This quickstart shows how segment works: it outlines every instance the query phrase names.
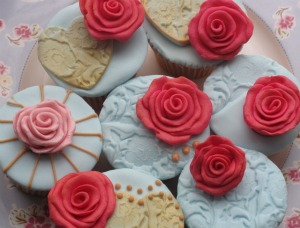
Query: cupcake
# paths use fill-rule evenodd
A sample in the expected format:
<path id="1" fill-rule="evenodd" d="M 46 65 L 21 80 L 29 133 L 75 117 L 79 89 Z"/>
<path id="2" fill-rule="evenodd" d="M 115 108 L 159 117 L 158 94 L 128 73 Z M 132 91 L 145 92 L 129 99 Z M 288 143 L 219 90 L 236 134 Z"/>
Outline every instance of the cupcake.
<path id="1" fill-rule="evenodd" d="M 110 164 L 115 168 L 129 168 L 148 173 L 159 179 L 163 180 L 175 177 L 179 174 L 186 163 L 193 157 L 194 151 L 194 146 L 203 141 L 211 134 L 208 126 L 211 115 L 211 104 L 206 94 L 199 90 L 196 84 L 184 77 L 173 78 L 159 75 L 139 77 L 132 79 L 116 88 L 107 96 L 99 116 L 101 125 L 103 132 L 103 151 Z"/>
<path id="2" fill-rule="evenodd" d="M 79 3 L 74 4 L 63 9 L 56 14 L 50 21 L 47 27 L 41 35 L 38 42 L 38 58 L 44 68 L 57 85 L 70 89 L 86 99 L 98 113 L 101 107 L 104 96 L 115 87 L 120 84 L 133 77 L 142 65 L 147 53 L 147 39 L 144 30 L 141 26 L 144 19 L 144 13 L 142 5 L 138 0 L 120 1 L 102 1 L 80 0 Z M 132 8 L 132 10 L 122 10 L 125 8 Z"/>
<path id="3" fill-rule="evenodd" d="M 219 136 L 211 136 L 204 142 L 197 146 L 194 157 L 190 163 L 186 165 L 179 177 L 177 199 L 183 211 L 186 225 L 190 228 L 203 227 L 219 228 L 220 227 L 260 227 L 277 228 L 284 217 L 287 205 L 287 192 L 284 178 L 280 170 L 262 153 L 237 147 L 229 139 Z"/>
<path id="4" fill-rule="evenodd" d="M 96 227 L 117 228 L 121 227 L 126 228 L 137 227 L 142 228 L 155 227 L 167 227 L 184 228 L 183 214 L 176 199 L 164 184 L 159 180 L 149 175 L 128 169 L 120 169 L 118 170 L 112 170 L 104 173 L 93 171 L 77 173 L 72 173 L 59 180 L 56 185 L 52 188 L 48 196 L 48 201 L 50 217 L 55 223 L 61 227 L 69 228 L 78 227 Z"/>
<path id="5" fill-rule="evenodd" d="M 203 0 L 191 2 L 185 1 L 179 4 L 175 1 L 160 1 L 142 0 L 146 14 L 146 18 L 144 24 L 149 43 L 153 49 L 159 63 L 170 75 L 177 76 L 183 75 L 198 82 L 201 87 L 206 77 L 211 73 L 218 64 L 225 60 L 230 60 L 240 51 L 242 47 L 251 37 L 253 30 L 253 24 L 245 13 L 246 11 L 241 1 L 225 0 Z"/>
<path id="6" fill-rule="evenodd" d="M 281 168 L 293 141 L 297 136 L 300 130 L 300 116 L 299 81 L 287 70 L 279 64 L 271 59 L 261 56 L 249 56 L 239 55 L 233 60 L 218 67 L 204 83 L 204 90 L 207 94 L 212 102 L 213 106 L 213 112 L 210 124 L 211 129 L 214 134 L 226 137 L 233 141 L 234 144 L 243 148 L 259 151 L 272 158 Z"/>
<path id="7" fill-rule="evenodd" d="M 15 94 L 0 110 L 0 166 L 9 179 L 24 191 L 35 194 L 42 194 L 47 193 L 58 180 L 67 174 L 73 172 L 87 171 L 92 169 L 99 159 L 102 147 L 102 140 L 101 127 L 97 115 L 89 105 L 80 97 L 71 91 L 55 86 L 34 86 L 26 89 Z"/>

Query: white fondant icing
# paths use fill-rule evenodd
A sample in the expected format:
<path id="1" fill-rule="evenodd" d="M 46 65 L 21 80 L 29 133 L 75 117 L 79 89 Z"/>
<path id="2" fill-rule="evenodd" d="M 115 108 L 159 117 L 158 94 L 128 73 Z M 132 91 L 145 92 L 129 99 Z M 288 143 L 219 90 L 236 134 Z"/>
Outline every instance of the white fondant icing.
<path id="1" fill-rule="evenodd" d="M 242 147 L 259 151 L 267 155 L 273 154 L 283 149 L 293 142 L 300 130 L 300 124 L 292 130 L 284 134 L 276 136 L 267 136 L 259 134 L 252 130 L 245 122 L 243 116 L 243 107 L 247 92 L 259 77 L 281 75 L 288 77 L 290 79 L 300 88 L 300 82 L 289 71 L 271 59 L 261 56 L 251 56 L 239 55 L 229 62 L 221 64 L 207 79 L 204 84 L 204 91 L 209 97 L 213 105 L 213 113 L 210 125 L 211 128 L 214 133 L 228 138 L 232 140 L 234 144 Z"/>
<path id="2" fill-rule="evenodd" d="M 149 42 L 154 49 L 166 59 L 174 63 L 193 68 L 200 68 L 208 66 L 213 66 L 218 64 L 223 61 L 217 60 L 206 60 L 201 57 L 195 50 L 191 45 L 182 46 L 178 45 L 171 41 L 154 27 L 146 17 L 143 25 L 145 29 Z M 246 12 L 245 8 L 241 0 L 234 0 L 240 6 L 242 10 Z"/>
<path id="3" fill-rule="evenodd" d="M 179 178 L 177 199 L 182 209 L 185 216 L 185 222 L 189 228 L 207 227 L 214 228 L 226 227 L 237 228 L 267 228 L 277 228 L 284 217 L 287 205 L 287 192 L 284 177 L 278 168 L 265 156 L 258 152 L 248 150 L 246 153 L 247 164 L 244 176 L 240 184 L 224 196 L 220 197 L 212 196 L 197 188 L 189 169 L 190 163 L 184 168 Z"/>
<path id="4" fill-rule="evenodd" d="M 103 150 L 108 160 L 114 168 L 130 168 L 151 174 L 155 177 L 161 179 L 168 179 L 174 177 L 180 173 L 184 166 L 194 155 L 194 150 L 192 145 L 194 141 L 198 141 L 202 142 L 210 135 L 209 126 L 200 134 L 191 138 L 188 142 L 182 145 L 172 146 L 165 143 L 156 138 L 154 133 L 145 127 L 136 115 L 136 103 L 146 92 L 153 79 L 160 77 L 162 75 L 154 75 L 152 76 L 144 76 L 135 78 L 116 88 L 109 94 L 104 103 L 100 115 L 100 121 L 102 128 L 104 141 Z M 172 161 L 172 154 L 175 152 L 179 154 L 179 162 Z M 190 153 L 184 154 L 181 149 L 186 146 L 190 147 Z"/>
<path id="5" fill-rule="evenodd" d="M 129 40 L 125 42 L 114 41 L 113 46 L 113 54 L 109 64 L 104 74 L 97 84 L 92 88 L 88 90 L 78 88 L 70 85 L 64 82 L 53 75 L 49 71 L 48 73 L 57 85 L 61 86 L 68 89 L 71 89 L 81 96 L 94 97 L 105 95 L 117 86 L 123 83 L 135 75 L 144 62 L 147 52 L 147 38 L 143 28 L 142 27 L 137 30 Z M 77 3 L 63 9 L 56 14 L 51 20 L 48 25 L 48 27 L 59 26 L 59 27 L 68 28 L 73 20 L 77 17 L 82 16 L 79 8 L 79 4 Z"/>
<path id="6" fill-rule="evenodd" d="M 8 177 L 18 184 L 26 188 L 30 179 L 37 156 L 37 155 L 28 150 L 7 172 Z M 31 190 L 48 191 L 55 183 L 49 154 L 40 155 L 40 159 L 33 180 Z M 64 152 L 76 166 L 81 171 L 88 171 L 92 169 L 96 163 L 97 159 L 86 153 L 69 146 L 64 149 Z M 72 92 L 65 104 L 70 111 L 73 119 L 78 120 L 88 116 L 94 113 L 93 109 L 80 97 Z M 25 146 L 22 142 L 17 140 L 6 143 L 0 143 L 0 166 L 3 170 L 16 156 Z M 98 136 L 72 136 L 72 144 L 79 146 L 93 153 L 98 156 L 100 156 L 103 141 Z M 19 103 L 25 106 L 30 106 L 38 104 L 41 100 L 39 87 L 35 86 L 26 89 L 15 94 L 11 100 Z M 71 172 L 76 172 L 72 166 L 63 156 L 60 152 L 53 155 L 57 178 L 59 179 Z M 88 133 L 101 133 L 101 127 L 98 118 L 95 117 L 76 124 L 75 132 Z M 45 100 L 50 99 L 55 99 L 62 102 L 66 96 L 66 90 L 60 87 L 54 86 L 44 86 L 44 92 Z M 0 110 L 0 120 L 13 120 L 15 113 L 21 108 L 11 105 L 5 104 Z M 0 123 L 0 140 L 16 137 L 14 132 L 12 123 Z"/>

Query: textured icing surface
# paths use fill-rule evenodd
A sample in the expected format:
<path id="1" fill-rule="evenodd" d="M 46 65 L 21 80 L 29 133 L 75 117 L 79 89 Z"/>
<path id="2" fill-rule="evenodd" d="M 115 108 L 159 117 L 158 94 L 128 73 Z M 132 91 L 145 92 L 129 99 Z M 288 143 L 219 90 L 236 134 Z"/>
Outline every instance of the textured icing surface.
<path id="1" fill-rule="evenodd" d="M 171 40 L 179 44 L 189 44 L 188 32 L 188 25 L 192 17 L 198 13 L 200 6 L 204 0 L 199 1 L 190 1 L 170 0 L 164 1 L 146 0 L 142 0 L 148 19 L 150 19 L 151 23 L 164 35 Z"/>
<path id="2" fill-rule="evenodd" d="M 227 63 L 221 65 L 209 76 L 204 85 L 204 91 L 211 99 L 213 106 L 213 115 L 210 124 L 212 131 L 219 135 L 227 137 L 233 141 L 237 145 L 242 147 L 259 151 L 267 155 L 273 154 L 289 145 L 296 137 L 300 129 L 300 124 L 292 130 L 284 134 L 271 137 L 259 134 L 250 129 L 243 119 L 243 107 L 248 89 L 252 86 L 259 77 L 266 76 L 282 75 L 287 77 L 290 79 L 300 88 L 300 84 L 296 78 L 286 69 L 271 59 L 261 56 L 249 56 L 239 55 L 233 60 Z"/>
<path id="3" fill-rule="evenodd" d="M 204 141 L 210 134 L 208 126 L 202 134 L 192 137 L 185 145 L 171 146 L 157 139 L 154 133 L 146 128 L 144 126 L 136 116 L 136 103 L 146 92 L 153 79 L 160 77 L 160 75 L 149 76 L 138 77 L 131 80 L 113 90 L 106 99 L 100 114 L 100 120 L 103 132 L 104 142 L 103 147 L 103 151 L 111 164 L 116 168 L 130 168 L 143 171 L 151 174 L 160 179 L 166 179 L 171 178 L 179 174 L 183 167 L 192 157 L 194 153 L 193 142 L 198 141 Z M 189 152 L 182 151 L 185 149 Z"/>
<path id="4" fill-rule="evenodd" d="M 39 59 L 44 67 L 61 80 L 73 86 L 85 89 L 91 88 L 100 80 L 108 65 L 113 51 L 113 41 L 111 40 L 98 42 L 89 35 L 83 22 L 83 17 L 78 17 L 72 21 L 72 25 L 67 29 L 59 27 L 49 27 L 42 33 L 39 39 L 38 51 Z"/>
<path id="5" fill-rule="evenodd" d="M 287 195 L 285 181 L 279 169 L 261 153 L 250 150 L 246 152 L 247 164 L 245 174 L 241 183 L 234 189 L 222 197 L 215 197 L 207 194 L 197 188 L 189 170 L 189 163 L 184 169 L 179 178 L 177 199 L 180 204 L 185 216 L 185 221 L 189 228 L 207 227 L 216 228 L 223 227 L 242 228 L 277 228 L 284 216 L 287 204 Z"/>
<path id="6" fill-rule="evenodd" d="M 31 177 L 33 177 L 31 187 L 32 190 L 48 191 L 55 183 L 55 179 L 59 179 L 71 172 L 82 171 L 87 171 L 92 169 L 96 163 L 101 152 L 102 144 L 102 139 L 100 139 L 101 131 L 101 127 L 97 116 L 89 105 L 80 97 L 74 93 L 69 93 L 63 88 L 55 86 L 45 86 L 43 93 L 39 87 L 34 86 L 17 93 L 9 100 L 25 106 L 30 106 L 38 104 L 42 101 L 40 93 L 44 95 L 44 100 L 53 99 L 63 102 L 66 98 L 65 104 L 70 111 L 72 118 L 76 124 L 75 132 L 72 138 L 72 144 L 64 148 L 63 152 L 50 155 L 46 154 L 38 156 L 30 151 L 26 151 L 11 167 L 7 169 L 6 174 L 15 182 L 20 185 L 28 188 Z M 1 142 L 4 140 L 16 137 L 14 132 L 12 123 L 3 123 L 1 120 L 13 120 L 14 115 L 21 109 L 15 105 L 6 104 L 0 109 L 0 166 L 4 171 L 17 156 L 25 147 L 21 141 L 15 140 L 8 142 Z M 89 136 L 77 133 L 82 133 L 93 134 Z M 51 161 L 51 156 L 53 159 L 53 165 Z M 38 160 L 38 162 L 35 168 L 35 164 Z M 79 148 L 83 148 L 86 152 Z M 86 117 L 90 117 L 85 120 Z"/>
<path id="7" fill-rule="evenodd" d="M 164 184 L 159 180 L 149 175 L 130 169 L 119 169 L 113 170 L 104 173 L 111 181 L 115 187 L 116 197 L 117 203 L 115 211 L 112 217 L 108 221 L 106 225 L 107 228 L 112 228 L 121 227 L 132 228 L 136 227 L 143 228 L 171 227 L 178 228 L 183 228 L 183 214 L 176 199 Z"/>
<path id="8" fill-rule="evenodd" d="M 90 97 L 101 96 L 106 94 L 114 88 L 120 84 L 121 84 L 133 76 L 139 69 L 143 63 L 147 53 L 147 38 L 143 28 L 139 28 L 129 40 L 125 42 L 113 41 L 113 53 L 109 64 L 104 74 L 99 82 L 92 88 L 88 90 L 84 89 L 80 89 L 76 87 L 68 85 L 68 84 L 58 79 L 49 72 L 49 74 L 56 84 L 68 89 L 72 89 L 78 94 L 82 96 L 86 96 Z M 82 15 L 80 11 L 78 3 L 65 8 L 57 13 L 51 20 L 47 26 L 50 27 L 59 26 L 63 28 L 68 28 L 74 19 Z"/>
<path id="9" fill-rule="evenodd" d="M 211 66 L 223 62 L 218 60 L 210 61 L 204 59 L 194 50 L 192 46 L 189 45 L 185 46 L 180 46 L 171 41 L 154 27 L 149 20 L 145 19 L 144 26 L 149 42 L 153 48 L 165 58 L 174 63 L 183 65 L 187 67 L 196 68 L 200 68 L 206 66 Z M 236 3 L 245 11 L 244 7 L 241 0 L 235 0 Z"/>

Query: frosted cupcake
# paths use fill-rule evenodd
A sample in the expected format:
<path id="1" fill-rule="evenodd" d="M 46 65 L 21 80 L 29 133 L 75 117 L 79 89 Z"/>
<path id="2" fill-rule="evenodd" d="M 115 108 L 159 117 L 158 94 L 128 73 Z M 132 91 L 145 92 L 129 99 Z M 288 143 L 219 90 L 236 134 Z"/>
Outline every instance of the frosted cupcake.
<path id="1" fill-rule="evenodd" d="M 155 227 L 165 227 L 184 228 L 184 222 L 183 214 L 176 199 L 164 184 L 159 180 L 151 176 L 129 169 L 119 169 L 110 171 L 103 173 L 93 171 L 67 175 L 56 184 L 51 190 L 48 196 L 49 208 L 50 216 L 55 223 L 61 227 L 69 228 L 74 227 L 96 227 L 117 228 L 121 227 L 126 228 L 137 227 L 142 228 Z"/>
<path id="2" fill-rule="evenodd" d="M 97 115 L 93 110 L 82 98 L 75 94 L 60 87 L 52 86 L 34 86 L 26 89 L 15 94 L 0 110 L 0 166 L 5 174 L 19 187 L 26 192 L 41 194 L 47 193 L 54 184 L 61 178 L 69 173 L 91 170 L 99 159 L 102 147 L 102 139 L 101 128 Z"/>
<path id="3" fill-rule="evenodd" d="M 258 151 L 263 153 L 268 156 L 279 156 L 276 162 L 280 167 L 283 163 L 293 141 L 299 133 L 300 129 L 299 121 L 300 119 L 300 100 L 299 89 L 300 84 L 296 78 L 286 69 L 276 62 L 268 58 L 261 56 L 248 56 L 240 55 L 233 60 L 218 67 L 210 76 L 206 81 L 204 85 L 204 90 L 211 99 L 213 106 L 213 113 L 210 126 L 214 133 L 231 139 L 237 146 Z"/>
<path id="4" fill-rule="evenodd" d="M 103 151 L 111 165 L 115 168 L 129 168 L 148 173 L 159 179 L 168 179 L 177 176 L 181 171 L 185 164 L 193 157 L 194 151 L 194 146 L 198 143 L 204 141 L 210 134 L 208 123 L 211 115 L 211 104 L 207 96 L 203 92 L 198 89 L 196 84 L 184 77 L 174 78 L 158 75 L 139 77 L 135 78 L 114 89 L 108 96 L 105 101 L 99 116 L 101 125 L 103 130 L 103 138 L 104 140 Z"/>
<path id="5" fill-rule="evenodd" d="M 41 63 L 56 84 L 65 88 L 71 89 L 81 96 L 86 97 L 88 102 L 99 111 L 98 99 L 105 95 L 115 87 L 135 75 L 143 63 L 147 53 L 147 39 L 144 31 L 141 25 L 144 19 L 144 12 L 141 4 L 138 0 L 120 1 L 113 1 L 99 0 L 95 1 L 87 0 L 80 0 L 79 3 L 66 7 L 56 14 L 50 21 L 47 27 L 40 37 L 38 44 L 38 56 Z M 122 10 L 126 8 L 130 8 L 133 10 Z"/>
<path id="6" fill-rule="evenodd" d="M 149 43 L 153 49 L 160 64 L 170 75 L 177 76 L 183 75 L 191 79 L 196 79 L 201 86 L 207 75 L 212 72 L 216 65 L 225 60 L 230 60 L 240 51 L 242 47 L 251 37 L 253 30 L 253 24 L 245 13 L 245 9 L 241 1 L 223 0 L 201 0 L 192 2 L 184 1 L 180 4 L 175 1 L 163 1 L 143 0 L 146 16 L 144 27 L 146 31 Z"/>
<path id="7" fill-rule="evenodd" d="M 221 227 L 260 227 L 277 228 L 284 217 L 287 205 L 287 192 L 284 178 L 280 170 L 262 153 L 250 150 L 246 150 L 237 147 L 228 139 L 218 136 L 212 136 L 206 141 L 198 145 L 196 149 L 194 158 L 184 169 L 180 175 L 178 185 L 178 192 L 177 199 L 183 211 L 186 223 L 189 228 L 204 227 L 218 228 Z"/>

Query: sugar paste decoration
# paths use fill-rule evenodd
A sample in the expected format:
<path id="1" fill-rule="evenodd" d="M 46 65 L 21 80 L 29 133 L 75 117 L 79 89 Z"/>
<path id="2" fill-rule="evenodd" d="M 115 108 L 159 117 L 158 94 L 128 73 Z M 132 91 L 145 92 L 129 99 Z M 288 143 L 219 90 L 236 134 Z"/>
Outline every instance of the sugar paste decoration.
<path id="1" fill-rule="evenodd" d="M 80 172 L 79 169 L 64 151 L 64 148 L 57 147 L 60 151 L 45 151 L 47 150 L 41 152 L 32 150 L 32 146 L 25 143 L 23 148 L 16 156 L 7 166 L 3 168 L 3 172 L 7 173 L 10 168 L 26 153 L 33 153 L 36 157 L 31 176 L 26 188 L 26 191 L 29 191 L 31 188 L 35 173 L 40 160 L 42 156 L 49 156 L 51 163 L 54 181 L 57 182 L 57 175 L 55 166 L 54 162 L 54 158 L 57 154 L 61 154 L 70 164 L 76 172 Z M 88 150 L 84 148 L 78 146 L 70 142 L 70 145 L 63 144 L 65 148 L 67 146 L 73 147 L 82 152 L 88 154 L 93 157 L 97 160 L 99 160 L 99 156 Z M 71 137 L 83 136 L 81 137 L 92 136 L 99 137 L 100 140 L 102 140 L 102 133 L 77 132 L 75 130 Z M 95 113 L 80 119 L 76 120 L 70 120 L 71 123 L 75 125 L 81 122 L 88 120 L 92 118 L 98 118 L 98 115 Z M 7 104 L 26 110 L 27 107 L 20 103 L 16 101 L 12 98 L 11 100 L 7 101 Z M 8 143 L 17 140 L 23 141 L 16 134 L 16 137 L 4 139 L 0 140 L 0 143 Z M 64 99 L 60 102 L 62 107 L 67 101 L 69 97 L 72 92 L 71 90 L 67 90 Z M 48 102 L 50 100 L 44 101 L 44 86 L 40 86 L 40 93 L 41 99 L 40 104 L 44 104 L 44 102 Z M 0 124 L 8 124 L 15 125 L 15 119 L 13 120 L 0 119 Z M 46 115 L 41 115 L 43 116 L 37 117 L 41 123 L 44 121 L 44 124 L 48 124 L 49 119 L 42 119 Z M 50 133 L 46 129 L 41 129 L 45 133 Z M 56 133 L 54 129 L 54 133 L 52 133 L 52 137 Z M 22 125 L 26 121 L 28 120 L 23 120 Z M 54 103 L 60 103 L 58 100 Z M 74 126 L 74 130 L 77 128 Z"/>
<path id="2" fill-rule="evenodd" d="M 184 77 L 173 78 L 173 79 L 164 76 L 157 79 L 154 79 L 150 85 L 148 90 L 142 98 L 137 101 L 136 108 L 136 112 L 137 116 L 146 127 L 154 132 L 157 138 L 171 145 L 177 145 L 185 143 L 194 135 L 200 134 L 208 126 L 212 113 L 212 105 L 207 95 L 198 89 L 197 85 L 195 83 Z M 177 160 L 176 157 L 173 159 Z"/>
<path id="3" fill-rule="evenodd" d="M 87 29 L 91 36 L 98 40 L 112 40 L 125 41 L 129 39 L 139 27 L 143 24 L 144 20 L 144 10 L 142 5 L 139 0 L 96 0 L 98 1 L 90 0 L 79 0 L 79 4 L 81 12 L 84 17 L 84 23 Z"/>
<path id="4" fill-rule="evenodd" d="M 59 79 L 73 86 L 84 89 L 89 89 L 94 87 L 103 75 L 111 59 L 113 50 L 113 40 L 99 41 L 93 39 L 89 34 L 83 22 L 83 17 L 77 17 L 72 23 L 70 27 L 66 29 L 59 27 L 49 27 L 42 33 L 39 39 L 38 55 L 42 65 L 49 71 Z"/>
<path id="5" fill-rule="evenodd" d="M 231 141 L 226 138 L 219 136 L 210 136 L 206 141 L 197 145 L 193 159 L 190 165 L 190 171 L 195 181 L 197 188 L 201 189 L 209 194 L 216 196 L 222 196 L 234 188 L 242 181 L 246 167 L 246 160 L 244 151 L 234 145 Z"/>
<path id="6" fill-rule="evenodd" d="M 265 135 L 272 136 L 283 134 L 295 128 L 300 123 L 300 93 L 298 88 L 291 80 L 284 76 L 278 75 L 270 77 L 267 76 L 259 78 L 248 91 L 243 109 L 244 119 L 248 126 L 258 133 Z"/>
<path id="7" fill-rule="evenodd" d="M 154 0 L 142 0 L 145 10 L 147 17 L 156 28 L 163 34 L 168 38 L 175 43 L 179 45 L 185 45 L 189 44 L 188 29 L 188 25 L 192 17 L 198 13 L 200 6 L 205 0 L 193 1 L 171 0 L 164 1 Z"/>

